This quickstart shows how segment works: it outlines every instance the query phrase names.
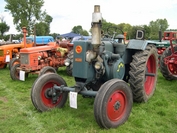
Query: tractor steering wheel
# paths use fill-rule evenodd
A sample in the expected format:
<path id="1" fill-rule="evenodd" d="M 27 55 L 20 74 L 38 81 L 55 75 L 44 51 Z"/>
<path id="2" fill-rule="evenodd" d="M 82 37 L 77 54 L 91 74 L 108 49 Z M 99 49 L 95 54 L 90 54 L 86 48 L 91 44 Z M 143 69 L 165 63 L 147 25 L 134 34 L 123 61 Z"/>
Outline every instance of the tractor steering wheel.
<path id="1" fill-rule="evenodd" d="M 121 31 L 121 34 L 124 34 L 124 32 L 120 29 L 114 26 L 110 26 L 112 27 L 108 27 L 107 30 L 107 34 L 111 37 L 112 37 L 113 40 L 114 38 L 118 32 L 119 31 Z M 114 30 L 111 30 L 112 29 Z"/>

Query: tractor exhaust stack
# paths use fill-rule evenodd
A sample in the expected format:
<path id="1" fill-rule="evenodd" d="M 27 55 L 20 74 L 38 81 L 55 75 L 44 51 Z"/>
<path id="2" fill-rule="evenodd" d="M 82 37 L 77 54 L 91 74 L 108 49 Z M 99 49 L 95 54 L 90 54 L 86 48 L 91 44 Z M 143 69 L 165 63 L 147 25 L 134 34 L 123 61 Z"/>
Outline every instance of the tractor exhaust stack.
<path id="1" fill-rule="evenodd" d="M 26 35 L 27 31 L 26 27 L 23 27 L 22 30 L 24 38 L 23 41 L 24 39 L 24 48 L 26 48 Z"/>
<path id="2" fill-rule="evenodd" d="M 100 7 L 99 5 L 95 5 L 94 8 L 94 12 L 92 14 L 92 40 L 93 50 L 98 54 L 99 49 L 98 51 L 98 49 L 101 44 L 101 33 L 102 19 L 102 14 L 100 12 Z"/>

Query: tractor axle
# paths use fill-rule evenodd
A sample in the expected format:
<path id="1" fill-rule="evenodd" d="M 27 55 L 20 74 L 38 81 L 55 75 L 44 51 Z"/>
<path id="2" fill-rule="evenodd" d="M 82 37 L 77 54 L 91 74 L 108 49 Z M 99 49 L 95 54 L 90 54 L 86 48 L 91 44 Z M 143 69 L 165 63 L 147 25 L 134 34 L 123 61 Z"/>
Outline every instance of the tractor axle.
<path id="1" fill-rule="evenodd" d="M 54 84 L 53 89 L 50 90 L 56 92 L 58 90 L 62 92 L 65 91 L 71 92 L 69 91 L 76 92 L 77 92 L 76 89 L 76 87 L 67 87 L 62 85 L 60 86 L 55 85 Z M 84 87 L 85 88 L 79 91 L 78 92 L 80 94 L 86 96 L 91 96 L 95 97 L 97 93 L 97 91 L 94 91 L 88 90 Z"/>

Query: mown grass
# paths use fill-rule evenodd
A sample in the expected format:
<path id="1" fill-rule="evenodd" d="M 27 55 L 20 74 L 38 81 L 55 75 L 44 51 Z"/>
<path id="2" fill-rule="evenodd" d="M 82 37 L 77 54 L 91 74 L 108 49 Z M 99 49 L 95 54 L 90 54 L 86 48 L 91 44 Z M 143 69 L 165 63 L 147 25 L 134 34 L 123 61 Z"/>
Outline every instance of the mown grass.
<path id="1" fill-rule="evenodd" d="M 71 133 L 75 132 L 80 133 L 110 133 L 115 133 L 119 132 L 124 133 L 177 133 L 177 81 L 169 81 L 165 80 L 160 72 L 158 72 L 158 80 L 155 93 L 153 97 L 146 103 L 140 104 L 134 102 L 131 114 L 127 122 L 115 129 L 104 130 L 99 127 L 94 119 L 93 108 L 94 98 L 83 98 L 80 94 L 78 97 L 78 109 L 74 109 L 69 107 L 69 102 L 67 101 L 64 108 L 60 109 L 53 109 L 52 111 L 46 112 L 41 113 L 36 110 L 31 101 L 30 97 L 31 87 L 33 83 L 37 77 L 37 75 L 29 75 L 25 82 L 19 81 L 13 81 L 10 77 L 10 73 L 8 68 L 1 70 L 0 71 L 0 132 L 5 133 L 49 133 L 53 132 L 62 133 Z M 65 67 L 60 68 L 58 73 L 64 78 L 69 86 L 74 85 L 74 80 L 72 77 L 68 77 L 65 73 Z"/>

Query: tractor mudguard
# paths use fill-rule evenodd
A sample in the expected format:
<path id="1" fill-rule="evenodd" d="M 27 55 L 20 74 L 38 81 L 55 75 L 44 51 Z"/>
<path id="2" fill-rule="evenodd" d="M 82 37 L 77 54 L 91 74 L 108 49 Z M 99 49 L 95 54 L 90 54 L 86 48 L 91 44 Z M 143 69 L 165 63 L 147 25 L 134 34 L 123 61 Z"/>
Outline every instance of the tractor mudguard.
<path id="1" fill-rule="evenodd" d="M 152 44 L 156 46 L 156 43 L 158 42 L 147 40 L 141 40 L 133 39 L 128 41 L 130 42 L 128 43 L 124 54 L 122 58 L 123 58 L 125 64 L 127 64 L 131 63 L 132 59 L 132 57 L 137 51 L 141 51 L 145 50 L 145 49 L 148 44 Z"/>
<path id="2" fill-rule="evenodd" d="M 145 49 L 148 44 L 152 44 L 156 45 L 156 42 L 147 40 L 137 40 L 133 39 L 128 41 L 130 42 L 127 44 L 127 49 L 131 49 L 140 50 L 145 50 Z"/>

